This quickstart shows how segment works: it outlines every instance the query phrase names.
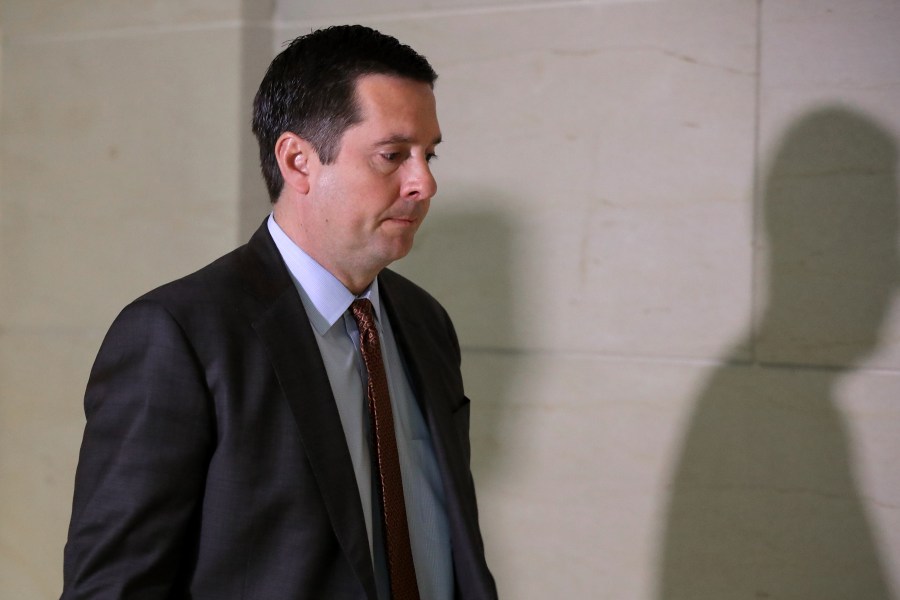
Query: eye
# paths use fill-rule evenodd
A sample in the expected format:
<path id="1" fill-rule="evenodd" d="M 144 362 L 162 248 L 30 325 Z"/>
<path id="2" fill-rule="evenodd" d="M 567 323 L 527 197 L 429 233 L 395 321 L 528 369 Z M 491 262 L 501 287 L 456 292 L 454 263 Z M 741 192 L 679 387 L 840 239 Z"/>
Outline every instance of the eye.
<path id="1" fill-rule="evenodd" d="M 384 159 L 389 162 L 396 162 L 400 157 L 400 152 L 384 152 L 379 155 Z"/>
<path id="2" fill-rule="evenodd" d="M 426 154 L 426 162 L 430 163 L 438 158 L 437 154 L 432 152 L 433 153 L 430 153 Z"/>

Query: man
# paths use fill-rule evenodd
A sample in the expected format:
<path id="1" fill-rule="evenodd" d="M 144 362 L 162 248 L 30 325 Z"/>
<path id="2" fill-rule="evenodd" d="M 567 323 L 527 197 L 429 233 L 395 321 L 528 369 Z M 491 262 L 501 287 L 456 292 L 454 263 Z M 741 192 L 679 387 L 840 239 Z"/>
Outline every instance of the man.
<path id="1" fill-rule="evenodd" d="M 463 393 L 458 342 L 446 312 L 430 295 L 385 267 L 408 252 L 437 187 L 428 166 L 441 137 L 432 89 L 436 74 L 424 58 L 392 38 L 358 25 L 323 29 L 294 40 L 272 63 L 255 98 L 253 126 L 274 211 L 248 243 L 194 274 L 150 292 L 127 307 L 113 323 L 92 369 L 85 399 L 87 421 L 77 474 L 73 511 L 65 557 L 63 598 L 152 598 L 379 599 L 420 596 L 423 600 L 497 598 L 494 583 L 485 561 L 469 464 L 468 402 Z"/>

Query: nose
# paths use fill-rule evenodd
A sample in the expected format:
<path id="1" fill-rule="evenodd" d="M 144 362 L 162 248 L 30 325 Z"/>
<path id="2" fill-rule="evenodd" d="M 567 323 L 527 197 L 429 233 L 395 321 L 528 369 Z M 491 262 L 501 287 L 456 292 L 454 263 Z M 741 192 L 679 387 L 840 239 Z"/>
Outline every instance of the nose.
<path id="1" fill-rule="evenodd" d="M 437 190 L 437 182 L 432 174 L 428 161 L 423 157 L 407 160 L 407 171 L 401 190 L 401 194 L 403 198 L 416 201 L 427 200 L 434 196 Z"/>

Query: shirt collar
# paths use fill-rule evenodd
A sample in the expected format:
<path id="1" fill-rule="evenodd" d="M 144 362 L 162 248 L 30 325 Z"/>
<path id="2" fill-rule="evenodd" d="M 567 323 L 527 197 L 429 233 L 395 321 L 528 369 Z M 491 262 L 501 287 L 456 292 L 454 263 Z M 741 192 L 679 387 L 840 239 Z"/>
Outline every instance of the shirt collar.
<path id="1" fill-rule="evenodd" d="M 285 263 L 300 294 L 313 326 L 321 336 L 338 321 L 356 298 L 367 298 L 372 302 L 376 319 L 380 320 L 380 301 L 377 277 L 368 288 L 358 296 L 349 291 L 339 280 L 292 241 L 276 222 L 272 212 L 267 221 L 268 230 Z"/>

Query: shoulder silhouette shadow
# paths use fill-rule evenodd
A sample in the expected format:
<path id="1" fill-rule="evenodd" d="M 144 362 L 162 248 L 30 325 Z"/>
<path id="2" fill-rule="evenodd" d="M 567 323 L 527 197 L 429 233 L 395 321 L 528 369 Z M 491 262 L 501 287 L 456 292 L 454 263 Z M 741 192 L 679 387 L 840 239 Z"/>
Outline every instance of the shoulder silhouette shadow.
<path id="1" fill-rule="evenodd" d="M 825 107 L 798 120 L 785 134 L 764 180 L 760 234 L 767 239 L 767 260 L 759 264 L 758 281 L 767 286 L 764 308 L 754 331 L 738 342 L 697 399 L 673 475 L 660 561 L 659 599 L 664 600 L 782 599 L 799 600 L 891 599 L 871 526 L 856 486 L 846 424 L 835 404 L 835 385 L 878 347 L 880 329 L 898 283 L 896 145 L 891 136 L 871 119 L 843 107 Z"/>

